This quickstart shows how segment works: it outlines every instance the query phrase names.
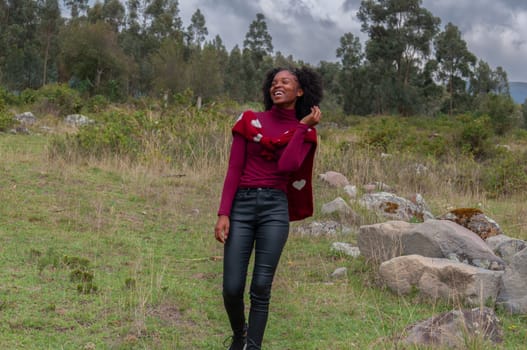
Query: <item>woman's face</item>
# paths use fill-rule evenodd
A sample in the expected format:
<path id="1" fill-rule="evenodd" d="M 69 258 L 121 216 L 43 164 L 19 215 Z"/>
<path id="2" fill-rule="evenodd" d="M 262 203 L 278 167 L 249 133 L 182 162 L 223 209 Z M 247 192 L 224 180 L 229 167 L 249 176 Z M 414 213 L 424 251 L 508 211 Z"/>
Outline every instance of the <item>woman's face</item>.
<path id="1" fill-rule="evenodd" d="M 298 80 L 296 76 L 290 72 L 286 70 L 282 70 L 275 75 L 271 84 L 269 93 L 274 104 L 282 108 L 289 109 L 294 109 L 297 98 L 303 95 L 303 91 L 300 86 Z"/>

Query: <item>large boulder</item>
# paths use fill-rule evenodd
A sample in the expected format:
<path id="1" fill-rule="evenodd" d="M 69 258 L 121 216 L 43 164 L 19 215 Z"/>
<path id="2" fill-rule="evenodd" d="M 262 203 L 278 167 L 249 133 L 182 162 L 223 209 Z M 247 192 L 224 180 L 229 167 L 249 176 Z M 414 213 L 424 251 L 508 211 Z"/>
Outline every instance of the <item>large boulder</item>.
<path id="1" fill-rule="evenodd" d="M 496 301 L 500 285 L 502 271 L 492 271 L 445 259 L 429 258 L 418 255 L 409 255 L 394 258 L 384 262 L 380 266 L 379 271 L 382 281 L 393 291 L 398 294 L 407 294 L 415 290 L 424 295 L 434 300 L 441 299 L 446 301 L 467 303 L 474 306 Z"/>
<path id="2" fill-rule="evenodd" d="M 423 223 L 417 224 L 412 224 L 402 221 L 391 221 L 384 223 L 360 226 L 358 238 L 358 246 L 363 256 L 368 259 L 380 263 L 397 256 L 414 254 L 436 258 L 446 258 L 478 267 L 493 270 L 504 270 L 505 264 L 503 260 L 495 255 L 483 240 L 469 230 L 451 221 L 443 220 L 428 220 Z"/>
<path id="3" fill-rule="evenodd" d="M 401 337 L 400 342 L 406 345 L 417 346 L 438 346 L 450 349 L 466 349 L 467 345 L 466 340 L 471 338 L 476 339 L 480 339 L 497 343 L 501 343 L 503 338 L 503 332 L 501 328 L 499 320 L 493 310 L 486 307 L 469 310 L 456 310 L 440 314 L 411 326 L 406 329 L 404 333 L 404 337 Z"/>
<path id="4" fill-rule="evenodd" d="M 527 314 L 527 247 L 521 251 L 517 253 L 511 258 L 510 263 L 505 270 L 505 272 L 502 278 L 502 284 L 498 298 L 498 304 L 511 313 L 516 314 Z"/>
<path id="5" fill-rule="evenodd" d="M 434 218 L 434 216 L 430 213 L 422 202 L 418 204 L 389 192 L 378 192 L 376 193 L 368 193 L 363 196 L 360 201 L 360 204 L 368 209 L 373 211 L 389 219 L 406 221 L 417 220 L 421 221 Z"/>

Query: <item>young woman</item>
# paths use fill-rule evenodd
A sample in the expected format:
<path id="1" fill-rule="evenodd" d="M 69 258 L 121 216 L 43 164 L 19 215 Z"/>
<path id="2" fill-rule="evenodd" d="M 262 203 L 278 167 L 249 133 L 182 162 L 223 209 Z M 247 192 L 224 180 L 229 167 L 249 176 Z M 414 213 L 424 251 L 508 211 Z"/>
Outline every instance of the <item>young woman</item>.
<path id="1" fill-rule="evenodd" d="M 238 119 L 233 128 L 233 138 L 229 163 L 222 194 L 215 231 L 215 238 L 224 245 L 223 299 L 233 333 L 230 350 L 260 349 L 267 321 L 272 281 L 289 232 L 289 221 L 299 220 L 311 215 L 313 211 L 312 189 L 311 184 L 313 161 L 317 138 L 314 126 L 320 122 L 321 114 L 318 105 L 322 98 L 322 86 L 320 77 L 311 69 L 304 67 L 299 69 L 274 68 L 267 73 L 263 84 L 264 112 L 245 111 Z M 244 310 L 244 293 L 249 262 L 254 247 L 255 255 L 254 267 L 250 289 L 250 309 L 247 325 Z"/>

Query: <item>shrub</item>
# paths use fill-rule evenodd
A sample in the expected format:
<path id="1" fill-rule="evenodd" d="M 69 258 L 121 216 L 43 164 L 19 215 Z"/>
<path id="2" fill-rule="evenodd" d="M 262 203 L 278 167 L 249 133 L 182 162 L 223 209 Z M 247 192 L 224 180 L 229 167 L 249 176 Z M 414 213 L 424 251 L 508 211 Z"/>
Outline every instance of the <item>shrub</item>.
<path id="1" fill-rule="evenodd" d="M 92 113 L 100 113 L 106 109 L 109 105 L 109 101 L 108 100 L 105 96 L 101 95 L 94 95 L 87 101 L 84 107 L 85 110 Z"/>
<path id="2" fill-rule="evenodd" d="M 125 155 L 135 159 L 140 153 L 142 148 L 143 136 L 151 127 L 150 122 L 141 111 L 132 114 L 122 111 L 112 111 L 102 115 L 99 122 L 87 125 L 81 128 L 77 134 L 63 137 L 57 137 L 52 141 L 50 150 L 52 154 L 65 155 L 72 152 L 84 156 L 92 156 L 100 158 L 112 154 Z"/>
<path id="3" fill-rule="evenodd" d="M 527 152 L 521 153 L 509 151 L 502 147 L 497 150 L 498 154 L 493 158 L 485 163 L 485 167 L 482 176 L 482 182 L 484 189 L 488 192 L 490 196 L 495 197 L 510 195 L 517 193 L 525 193 L 527 190 Z"/>
<path id="4" fill-rule="evenodd" d="M 37 111 L 53 113 L 60 115 L 66 115 L 76 113 L 78 113 L 82 107 L 82 99 L 79 93 L 75 90 L 63 84 L 48 84 L 37 90 L 24 90 L 22 93 L 21 98 L 24 103 L 31 104 L 35 104 L 35 108 Z"/>
<path id="5" fill-rule="evenodd" d="M 4 132 L 11 129 L 16 123 L 16 120 L 8 113 L 0 109 L 0 132 Z"/>
<path id="6" fill-rule="evenodd" d="M 402 129 L 397 120 L 389 118 L 382 118 L 380 121 L 380 126 L 378 123 L 372 124 L 370 126 L 366 132 L 363 139 L 364 144 L 370 147 L 382 150 L 384 152 L 388 152 L 392 145 L 398 138 L 402 131 Z"/>
<path id="7" fill-rule="evenodd" d="M 457 146 L 464 152 L 472 155 L 477 159 L 482 159 L 489 155 L 492 151 L 491 137 L 493 136 L 491 120 L 488 116 L 482 116 L 477 118 L 467 115 L 462 115 L 457 118 L 461 125 L 460 126 L 456 139 Z"/>
<path id="8" fill-rule="evenodd" d="M 514 127 L 518 126 L 519 122 L 516 117 L 515 112 L 515 104 L 513 100 L 510 96 L 502 95 L 489 94 L 484 96 L 479 106 L 479 112 L 485 115 L 488 115 L 490 119 L 492 127 L 496 134 L 503 135 Z"/>

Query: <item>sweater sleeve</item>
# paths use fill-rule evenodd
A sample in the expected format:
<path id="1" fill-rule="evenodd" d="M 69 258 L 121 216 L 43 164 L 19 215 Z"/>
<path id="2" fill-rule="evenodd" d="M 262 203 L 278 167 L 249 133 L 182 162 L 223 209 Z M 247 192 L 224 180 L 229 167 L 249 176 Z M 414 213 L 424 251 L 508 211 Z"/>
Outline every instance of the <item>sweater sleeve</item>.
<path id="1" fill-rule="evenodd" d="M 298 170 L 302 164 L 313 144 L 305 141 L 305 135 L 308 131 L 310 129 L 308 125 L 299 123 L 295 131 L 293 136 L 285 148 L 283 153 L 278 161 L 278 170 L 282 172 L 293 172 Z"/>
<path id="2" fill-rule="evenodd" d="M 236 133 L 233 136 L 233 137 L 228 168 L 224 183 L 218 215 L 225 215 L 230 216 L 231 209 L 235 194 L 237 190 L 245 163 L 246 153 L 246 146 L 247 142 L 244 137 Z"/>

